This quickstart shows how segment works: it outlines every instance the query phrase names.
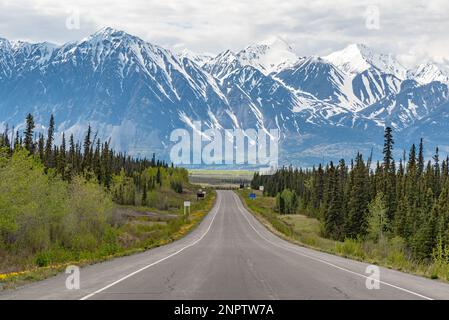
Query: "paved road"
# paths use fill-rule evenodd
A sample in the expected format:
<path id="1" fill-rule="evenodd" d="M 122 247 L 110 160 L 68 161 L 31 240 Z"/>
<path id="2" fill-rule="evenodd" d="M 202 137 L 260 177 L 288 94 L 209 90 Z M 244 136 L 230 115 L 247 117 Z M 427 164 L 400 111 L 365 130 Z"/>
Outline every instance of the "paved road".
<path id="1" fill-rule="evenodd" d="M 237 195 L 230 191 L 218 191 L 216 204 L 200 225 L 191 233 L 182 239 L 166 246 L 153 249 L 143 253 L 90 266 L 81 269 L 81 290 L 69 290 L 65 288 L 66 275 L 64 274 L 11 291 L 0 294 L 0 299 L 449 299 L 449 285 L 423 278 L 391 270 L 380 268 L 380 289 L 370 289 L 366 288 L 367 272 L 367 264 L 354 261 L 319 252 L 291 244 L 279 238 L 270 232 L 254 218 L 243 206 Z"/>

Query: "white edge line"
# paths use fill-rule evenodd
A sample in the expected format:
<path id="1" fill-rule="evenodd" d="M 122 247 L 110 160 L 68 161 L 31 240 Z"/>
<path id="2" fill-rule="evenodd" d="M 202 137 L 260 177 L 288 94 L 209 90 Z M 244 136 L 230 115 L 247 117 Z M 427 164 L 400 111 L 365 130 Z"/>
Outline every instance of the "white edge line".
<path id="1" fill-rule="evenodd" d="M 213 223 L 221 205 L 221 200 L 222 202 L 221 196 L 218 196 L 218 192 L 216 197 L 219 197 L 218 202 L 214 209 L 215 212 L 211 221 L 207 229 L 201 237 L 188 245 L 173 253 L 161 259 L 154 262 L 135 271 L 98 290 L 97 290 L 92 293 L 82 297 L 78 300 L 86 300 L 99 293 L 137 274 L 151 267 L 172 257 L 180 253 L 186 249 L 195 245 L 205 237 L 208 233 Z"/>
<path id="2" fill-rule="evenodd" d="M 283 249 L 297 254 L 318 262 L 320 262 L 338 269 L 347 272 L 367 279 L 369 277 L 363 274 L 349 270 L 334 264 L 322 259 L 313 257 L 311 256 L 297 251 L 292 248 L 283 246 L 275 243 L 262 235 L 253 225 L 249 220 L 244 211 L 247 211 L 241 203 L 240 199 L 234 192 L 234 199 L 242 214 L 248 223 L 255 232 L 263 239 L 271 244 Z M 434 300 L 434 299 L 412 291 L 380 280 L 376 281 L 380 283 L 394 288 L 425 299 L 430 300 Z"/>

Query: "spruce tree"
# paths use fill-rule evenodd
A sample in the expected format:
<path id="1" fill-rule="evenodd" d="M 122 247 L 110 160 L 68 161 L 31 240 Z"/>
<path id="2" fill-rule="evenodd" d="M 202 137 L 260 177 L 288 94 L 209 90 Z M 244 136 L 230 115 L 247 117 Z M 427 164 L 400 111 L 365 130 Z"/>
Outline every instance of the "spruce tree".
<path id="1" fill-rule="evenodd" d="M 83 170 L 87 171 L 91 170 L 92 166 L 92 162 L 91 145 L 92 144 L 91 137 L 91 127 L 89 123 L 87 133 L 84 139 L 83 148 L 83 155 L 82 166 Z"/>
<path id="2" fill-rule="evenodd" d="M 53 113 L 50 117 L 49 127 L 48 127 L 46 144 L 45 147 L 45 153 L 44 157 L 45 161 L 44 162 L 46 167 L 49 168 L 53 168 L 55 165 L 55 160 L 54 155 L 52 152 L 54 140 L 55 123 Z"/>
<path id="3" fill-rule="evenodd" d="M 344 226 L 343 203 L 343 192 L 341 182 L 341 172 L 337 171 L 334 171 L 332 165 L 329 173 L 330 187 L 329 204 L 325 213 L 324 230 L 325 233 L 328 237 L 339 240 L 343 239 L 344 233 Z"/>
<path id="4" fill-rule="evenodd" d="M 34 120 L 32 115 L 28 114 L 26 118 L 26 128 L 24 134 L 25 138 L 24 139 L 24 146 L 31 154 L 34 153 L 34 149 L 33 134 L 35 126 Z"/>
<path id="5" fill-rule="evenodd" d="M 368 221 L 367 218 L 368 201 L 367 192 L 367 171 L 361 153 L 357 154 L 354 168 L 353 183 L 349 194 L 348 211 L 348 219 L 346 222 L 346 233 L 348 237 L 356 238 L 359 236 L 364 236 L 367 232 Z"/>
<path id="6" fill-rule="evenodd" d="M 395 177 L 395 168 L 393 156 L 393 148 L 394 142 L 391 127 L 386 127 L 384 135 L 384 144 L 383 153 L 384 157 L 383 166 L 383 171 L 384 175 L 383 180 L 383 193 L 385 197 L 387 212 L 387 216 L 389 221 L 394 221 L 395 205 L 395 199 L 394 194 L 396 190 Z"/>
<path id="7" fill-rule="evenodd" d="M 61 144 L 59 149 L 57 161 L 57 169 L 59 173 L 63 178 L 63 179 L 67 179 L 66 167 L 67 163 L 66 156 L 66 144 L 65 135 L 63 132 L 62 137 Z"/>
<path id="8" fill-rule="evenodd" d="M 418 155 L 418 175 L 420 176 L 423 174 L 424 170 L 424 154 L 423 156 L 424 150 L 423 144 L 423 140 L 421 137 L 420 141 Z"/>

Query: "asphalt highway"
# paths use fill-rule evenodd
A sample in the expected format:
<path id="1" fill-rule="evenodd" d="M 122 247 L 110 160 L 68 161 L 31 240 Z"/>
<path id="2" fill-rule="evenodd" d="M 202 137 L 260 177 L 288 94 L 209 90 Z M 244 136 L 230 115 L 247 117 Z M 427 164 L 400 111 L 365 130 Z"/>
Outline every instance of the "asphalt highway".
<path id="1" fill-rule="evenodd" d="M 80 289 L 70 290 L 66 289 L 66 273 L 13 290 L 0 292 L 0 299 L 210 299 L 380 299 L 449 299 L 449 285 L 444 283 L 384 268 L 379 268 L 379 278 L 372 278 L 372 268 L 367 264 L 320 252 L 292 244 L 271 233 L 251 214 L 244 207 L 238 196 L 233 191 L 218 191 L 215 206 L 196 229 L 183 238 L 173 243 L 138 254 L 120 258 L 82 268 L 80 274 Z"/>

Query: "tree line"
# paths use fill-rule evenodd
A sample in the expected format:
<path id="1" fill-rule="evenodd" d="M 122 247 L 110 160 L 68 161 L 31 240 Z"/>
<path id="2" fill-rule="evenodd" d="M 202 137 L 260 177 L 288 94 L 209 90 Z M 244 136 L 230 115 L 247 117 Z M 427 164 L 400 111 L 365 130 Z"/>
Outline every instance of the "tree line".
<path id="1" fill-rule="evenodd" d="M 165 161 L 157 160 L 154 153 L 151 159 L 145 159 L 135 158 L 120 152 L 115 152 L 111 147 L 109 141 L 101 141 L 89 126 L 82 142 L 76 141 L 72 133 L 68 138 L 63 132 L 60 144 L 55 144 L 55 122 L 53 114 L 51 116 L 46 134 L 40 132 L 35 134 L 35 123 L 32 115 L 28 114 L 26 118 L 26 126 L 23 133 L 13 129 L 10 133 L 8 127 L 0 135 L 0 148 L 4 148 L 10 156 L 19 149 L 27 150 L 29 154 L 38 158 L 44 166 L 46 172 L 60 175 L 63 180 L 70 181 L 77 175 L 81 175 L 88 179 L 94 178 L 108 189 L 113 189 L 114 199 L 121 204 L 136 204 L 136 199 L 131 199 L 131 194 L 142 194 L 143 199 L 142 203 L 145 203 L 147 192 L 162 184 L 163 176 L 167 174 L 172 178 L 167 183 L 177 192 L 182 192 L 182 183 L 187 181 L 187 171 L 170 166 Z M 117 181 L 113 187 L 113 179 Z"/>
<path id="2" fill-rule="evenodd" d="M 67 140 L 63 133 L 57 144 L 55 137 L 55 121 L 52 115 L 46 134 L 35 132 L 34 118 L 29 114 L 26 119 L 26 126 L 23 131 L 6 129 L 0 136 L 0 273 L 4 271 L 14 271 L 31 263 L 43 266 L 53 262 L 87 258 L 93 255 L 105 256 L 116 252 L 123 246 L 121 235 L 126 239 L 126 231 L 121 230 L 124 223 L 123 216 L 114 203 L 124 205 L 140 205 L 160 209 L 179 208 L 179 199 L 172 200 L 167 197 L 167 191 L 183 192 L 183 185 L 189 181 L 186 169 L 170 166 L 165 161 L 156 160 L 154 153 L 151 159 L 139 159 L 112 150 L 109 142 L 98 139 L 89 126 L 82 142 L 76 142 L 72 134 Z M 175 220 L 170 226 L 178 228 L 182 220 Z"/>
<path id="3" fill-rule="evenodd" d="M 309 169 L 284 167 L 272 175 L 260 175 L 256 172 L 250 185 L 256 189 L 263 185 L 265 194 L 276 197 L 276 210 L 281 214 L 296 212 L 302 212 L 319 219 L 322 223 L 324 236 L 338 240 L 351 239 L 370 239 L 376 241 L 398 237 L 404 240 L 412 255 L 417 259 L 424 260 L 443 253 L 449 258 L 449 182 L 449 157 L 441 161 L 437 147 L 432 159 L 426 162 L 424 158 L 424 147 L 422 138 L 417 148 L 414 143 L 407 154 L 406 151 L 398 162 L 393 159 L 394 140 L 391 127 L 386 127 L 384 137 L 383 160 L 374 164 L 371 155 L 365 160 L 360 152 L 348 165 L 343 158 L 336 164 L 331 161 L 327 165 L 320 164 Z"/>

